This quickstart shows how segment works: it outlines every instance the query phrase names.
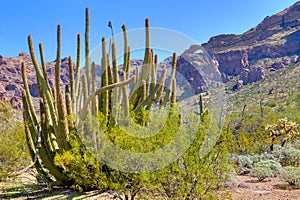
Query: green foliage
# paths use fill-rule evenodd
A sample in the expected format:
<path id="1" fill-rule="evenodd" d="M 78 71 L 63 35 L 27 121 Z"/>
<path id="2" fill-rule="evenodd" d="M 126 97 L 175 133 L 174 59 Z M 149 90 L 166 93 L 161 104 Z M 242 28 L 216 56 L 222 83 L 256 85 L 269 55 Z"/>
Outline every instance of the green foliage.
<path id="1" fill-rule="evenodd" d="M 280 177 L 289 184 L 291 185 L 295 185 L 300 186 L 300 167 L 287 166 L 282 168 L 284 169 L 281 172 Z"/>
<path id="2" fill-rule="evenodd" d="M 270 177 L 274 177 L 274 174 L 272 170 L 268 167 L 262 166 L 257 166 L 259 167 L 254 167 L 252 170 L 253 176 L 257 177 L 259 181 L 263 181 L 266 178 Z"/>
<path id="3" fill-rule="evenodd" d="M 4 181 L 10 173 L 23 169 L 26 166 L 30 164 L 30 156 L 28 151 L 23 125 L 20 121 L 15 121 L 13 118 L 13 113 L 12 109 L 8 106 L 1 102 L 0 103 L 0 117 L 1 121 L 0 130 L 0 181 Z"/>
<path id="4" fill-rule="evenodd" d="M 203 148 L 204 139 L 208 134 L 208 130 L 201 124 L 195 139 L 186 152 L 176 161 L 165 168 L 157 171 L 153 175 L 154 182 L 153 185 L 160 184 L 158 187 L 156 185 L 155 189 L 158 194 L 163 194 L 166 199 L 196 199 L 200 197 L 205 199 L 216 198 L 215 190 L 223 187 L 228 177 L 230 169 L 230 163 L 227 156 L 227 144 L 222 142 L 218 142 L 207 155 L 203 156 L 201 153 L 201 148 Z M 222 141 L 225 137 L 225 133 L 222 133 L 219 140 Z"/>
<path id="5" fill-rule="evenodd" d="M 232 141 L 232 145 L 228 148 L 230 148 L 230 152 L 238 154 L 250 154 L 261 153 L 265 151 L 270 144 L 271 140 L 268 134 L 265 130 L 266 124 L 270 122 L 275 121 L 273 113 L 269 109 L 264 109 L 263 115 L 262 115 L 260 107 L 256 105 L 257 106 L 245 106 L 242 110 L 237 112 L 233 112 L 227 116 L 226 123 L 225 121 L 227 131 L 231 133 L 229 136 L 228 141 Z"/>
<path id="6" fill-rule="evenodd" d="M 261 181 L 265 179 L 265 178 L 278 176 L 282 170 L 281 164 L 275 161 L 271 160 L 264 160 L 257 163 L 255 163 L 253 168 L 251 169 L 250 174 L 251 175 L 258 178 L 259 181 Z"/>
<path id="7" fill-rule="evenodd" d="M 273 145 L 277 143 L 280 143 L 282 147 L 283 146 L 289 141 L 293 141 L 300 138 L 300 134 L 297 128 L 298 128 L 298 124 L 295 122 L 291 121 L 286 118 L 281 118 L 275 123 L 271 124 L 267 124 L 265 129 L 269 132 L 272 141 L 271 146 L 271 150 L 273 150 Z"/>
<path id="8" fill-rule="evenodd" d="M 78 142 L 78 140 L 74 138 L 70 140 L 71 148 L 69 151 L 65 151 L 61 154 L 56 154 L 54 161 L 56 165 L 64 169 L 64 173 L 72 180 L 72 187 L 75 189 L 80 191 L 90 189 L 103 188 L 107 188 L 105 174 L 101 170 L 101 166 L 100 164 L 89 151 L 87 151 L 83 148 L 82 144 Z"/>
<path id="9" fill-rule="evenodd" d="M 239 155 L 234 154 L 230 154 L 230 156 L 229 156 L 231 160 L 236 166 L 236 173 L 240 175 L 249 173 L 253 167 L 253 159 L 252 161 L 251 156 Z"/>
<path id="10" fill-rule="evenodd" d="M 282 164 L 282 166 L 300 166 L 300 149 L 297 145 L 300 141 L 294 145 L 292 144 L 288 144 L 284 147 L 283 147 L 280 145 L 274 145 L 274 150 L 272 151 L 272 155 L 273 155 L 275 160 L 276 160 Z"/>

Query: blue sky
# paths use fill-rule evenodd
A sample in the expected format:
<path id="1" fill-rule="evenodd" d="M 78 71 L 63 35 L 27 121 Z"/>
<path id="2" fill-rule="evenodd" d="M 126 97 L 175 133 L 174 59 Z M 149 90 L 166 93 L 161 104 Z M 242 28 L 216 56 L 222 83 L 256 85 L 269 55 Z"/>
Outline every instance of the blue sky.
<path id="1" fill-rule="evenodd" d="M 52 0 L 40 1 L 26 0 L 22 1 L 11 0 L 7 1 L 1 1 L 0 23 L 0 55 L 7 57 L 13 57 L 18 55 L 18 53 L 23 51 L 28 52 L 27 41 L 27 35 L 31 34 L 37 48 L 38 43 L 42 42 L 44 46 L 45 56 L 47 61 L 51 61 L 55 59 L 56 51 L 56 28 L 57 24 L 62 24 L 62 39 L 63 37 L 62 52 L 63 56 L 76 55 L 76 34 L 81 32 L 83 40 L 85 23 L 85 7 L 89 6 L 91 15 L 91 48 L 97 46 L 101 40 L 102 36 L 108 37 L 110 34 L 110 30 L 107 26 L 108 21 L 112 20 L 115 33 L 121 33 L 121 25 L 125 23 L 128 29 L 140 28 L 144 26 L 144 20 L 147 16 L 150 20 L 151 26 L 171 29 L 184 34 L 192 38 L 200 43 L 206 42 L 211 37 L 220 34 L 234 33 L 237 34 L 243 33 L 263 20 L 265 16 L 274 14 L 294 4 L 297 0 L 250 0 L 246 1 L 238 0 L 187 0 L 183 1 L 155 0 L 148 1 L 136 0 L 121 1 L 111 0 L 107 1 L 93 0 Z"/>

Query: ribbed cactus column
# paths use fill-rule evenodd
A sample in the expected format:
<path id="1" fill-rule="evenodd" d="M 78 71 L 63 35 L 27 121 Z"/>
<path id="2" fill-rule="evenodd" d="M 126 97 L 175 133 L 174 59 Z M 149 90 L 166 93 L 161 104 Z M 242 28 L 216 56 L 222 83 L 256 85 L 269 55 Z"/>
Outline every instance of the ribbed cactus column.
<path id="1" fill-rule="evenodd" d="M 61 57 L 61 27 L 59 24 L 57 27 L 57 53 L 56 57 L 55 74 L 56 91 L 56 95 L 57 97 L 59 96 L 60 88 L 60 73 Z"/>
<path id="2" fill-rule="evenodd" d="M 107 60 L 106 45 L 106 41 L 104 37 L 102 39 L 102 57 L 101 74 L 101 87 L 104 87 L 108 85 L 108 64 Z M 101 111 L 106 118 L 108 115 L 108 91 L 106 91 L 102 93 L 100 97 L 100 113 Z"/>
<path id="3" fill-rule="evenodd" d="M 44 78 L 46 79 L 44 80 L 48 80 L 47 75 L 46 65 L 45 62 L 44 57 L 43 46 L 41 42 L 39 45 L 39 48 L 40 54 L 42 69 Z M 50 91 L 50 86 L 48 81 L 46 81 L 47 87 Z"/>
<path id="4" fill-rule="evenodd" d="M 76 101 L 75 95 L 76 97 L 75 84 L 74 69 L 73 65 L 72 58 L 73 57 L 69 56 L 69 68 L 70 84 L 70 90 L 72 106 L 74 109 Z"/>
<path id="5" fill-rule="evenodd" d="M 132 89 L 130 97 L 130 104 L 135 108 L 142 102 L 143 96 L 143 89 L 142 80 L 148 80 L 150 71 L 151 63 L 151 58 L 150 39 L 150 23 L 148 19 L 146 17 L 145 24 L 145 32 L 146 36 L 145 47 L 145 51 L 144 60 L 141 71 L 137 80 L 136 83 Z M 146 90 L 148 93 L 149 86 L 150 85 L 146 85 Z"/>
<path id="6" fill-rule="evenodd" d="M 75 89 L 76 93 L 75 94 L 75 100 L 74 98 L 75 103 L 75 107 L 73 107 L 73 112 L 76 113 L 79 109 L 79 99 L 80 93 L 79 95 L 80 87 L 80 69 L 81 49 L 81 41 L 80 34 L 77 34 L 77 51 L 76 68 L 76 72 Z"/>
<path id="7" fill-rule="evenodd" d="M 89 88 L 90 82 L 90 17 L 89 8 L 86 8 L 86 16 L 85 33 L 85 60 L 86 76 L 86 80 L 88 88 L 88 95 L 90 91 L 89 92 L 90 86 Z"/>
<path id="8" fill-rule="evenodd" d="M 92 92 L 96 91 L 96 65 L 93 61 L 92 66 Z M 94 97 L 92 103 L 92 115 L 95 116 L 96 116 L 96 115 L 98 111 L 98 102 L 96 97 Z"/>
<path id="9" fill-rule="evenodd" d="M 24 62 L 22 62 L 21 65 L 22 74 L 24 89 L 26 93 L 26 96 L 29 97 L 30 97 L 30 91 L 28 85 L 26 71 L 26 66 Z M 28 103 L 31 114 L 33 119 L 34 125 L 38 125 L 38 122 L 37 117 L 33 103 L 31 98 L 26 98 L 28 99 Z"/>
<path id="10" fill-rule="evenodd" d="M 171 92 L 172 88 L 172 82 L 174 78 L 175 80 L 176 66 L 176 54 L 174 51 L 173 56 L 172 63 L 172 67 L 171 74 L 169 78 L 168 87 L 166 91 L 166 93 L 163 101 L 162 106 L 166 106 L 167 103 L 170 97 Z"/>
<path id="11" fill-rule="evenodd" d="M 128 59 L 128 53 L 131 51 L 128 51 L 128 38 L 127 33 L 126 26 L 124 23 L 122 26 L 123 33 L 124 43 L 124 60 L 123 71 L 127 73 L 127 75 L 129 70 L 127 64 L 129 60 Z"/>

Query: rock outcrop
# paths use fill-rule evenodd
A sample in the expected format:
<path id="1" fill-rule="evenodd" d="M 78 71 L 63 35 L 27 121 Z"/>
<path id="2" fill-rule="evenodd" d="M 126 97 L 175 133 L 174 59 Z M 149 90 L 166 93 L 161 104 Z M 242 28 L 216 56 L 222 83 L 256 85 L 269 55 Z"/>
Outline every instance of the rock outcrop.
<path id="1" fill-rule="evenodd" d="M 237 89 L 241 87 L 242 85 L 246 85 L 246 84 L 258 81 L 263 79 L 265 75 L 265 71 L 263 67 L 259 66 L 254 66 L 249 69 L 245 69 L 241 72 L 240 77 L 236 85 L 236 87 Z"/>
<path id="2" fill-rule="evenodd" d="M 259 25 L 240 35 L 231 34 L 212 37 L 208 42 L 202 45 L 217 61 L 219 64 L 219 68 L 220 72 L 224 73 L 222 76 L 225 81 L 229 80 L 231 76 L 236 76 L 243 72 L 246 67 L 261 59 L 268 58 L 280 58 L 288 56 L 300 55 L 300 1 L 299 1 L 287 9 L 272 16 L 267 16 Z M 287 63 L 283 62 L 275 64 L 271 67 L 275 69 L 286 67 Z M 293 62 L 299 62 L 296 58 Z"/>
<path id="3" fill-rule="evenodd" d="M 36 77 L 34 69 L 32 65 L 31 58 L 29 55 L 22 51 L 17 57 L 11 58 L 6 58 L 0 55 L 0 100 L 12 104 L 13 108 L 20 109 L 22 108 L 21 98 L 22 96 L 23 84 L 21 70 L 21 62 L 24 61 L 27 67 L 26 70 L 30 92 L 33 97 L 39 97 L 38 87 L 36 83 Z M 61 85 L 69 84 L 68 78 L 69 76 L 68 61 L 67 57 L 61 60 Z M 49 80 L 50 86 L 53 86 L 55 82 L 55 74 L 54 72 L 55 62 L 48 62 L 47 65 L 47 73 Z M 34 98 L 35 104 L 38 104 L 38 98 Z"/>
<path id="4" fill-rule="evenodd" d="M 235 76 L 239 74 L 243 71 L 244 68 L 248 67 L 249 63 L 248 62 L 248 55 L 247 51 L 243 50 L 235 50 L 233 51 L 223 52 L 214 54 L 214 58 L 218 61 L 219 67 L 220 72 L 226 74 L 226 75 Z"/>

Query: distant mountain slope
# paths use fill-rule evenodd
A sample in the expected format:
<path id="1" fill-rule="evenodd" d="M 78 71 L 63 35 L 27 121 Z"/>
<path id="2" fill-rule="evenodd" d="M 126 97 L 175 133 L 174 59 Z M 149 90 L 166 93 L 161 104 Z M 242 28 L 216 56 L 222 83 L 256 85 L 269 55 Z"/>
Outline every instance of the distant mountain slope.
<path id="1" fill-rule="evenodd" d="M 254 62 L 263 58 L 277 58 L 286 56 L 299 55 L 300 51 L 300 0 L 297 3 L 281 12 L 271 16 L 267 16 L 259 25 L 240 35 L 231 34 L 229 35 L 221 35 L 213 37 L 206 43 L 202 45 L 218 62 L 220 71 L 227 76 L 235 76 L 240 74 L 244 69 Z"/>

